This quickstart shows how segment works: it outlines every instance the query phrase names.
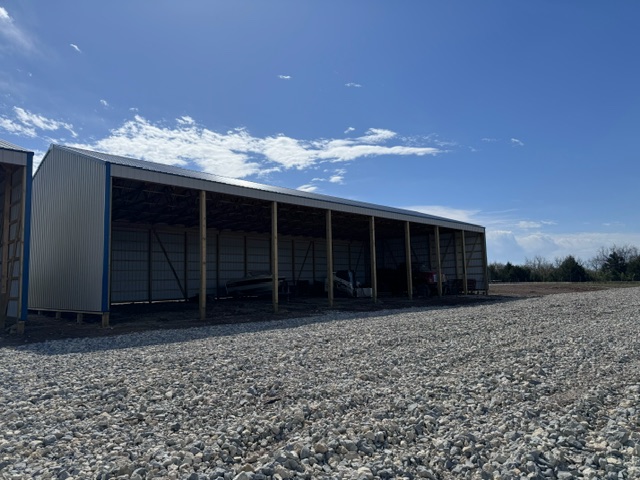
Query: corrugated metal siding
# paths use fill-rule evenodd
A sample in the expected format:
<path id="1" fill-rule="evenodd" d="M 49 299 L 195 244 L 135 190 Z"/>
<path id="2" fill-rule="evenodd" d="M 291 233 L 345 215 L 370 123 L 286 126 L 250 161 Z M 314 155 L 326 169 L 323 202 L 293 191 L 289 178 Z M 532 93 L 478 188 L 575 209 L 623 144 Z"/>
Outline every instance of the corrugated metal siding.
<path id="1" fill-rule="evenodd" d="M 126 302 L 147 301 L 149 297 L 149 257 L 148 253 L 149 241 L 149 230 L 131 230 L 112 228 L 111 281 L 111 299 L 112 303 Z"/>
<path id="2" fill-rule="evenodd" d="M 102 307 L 102 278 L 103 270 L 105 191 L 106 169 L 103 163 L 89 160 L 85 157 L 58 149 L 50 149 L 33 180 L 31 256 L 30 269 L 29 308 L 40 309 L 100 312 Z"/>
<path id="3" fill-rule="evenodd" d="M 243 233 L 231 232 L 222 232 L 219 236 L 219 249 L 220 255 L 219 278 L 220 286 L 224 287 L 227 281 L 245 277 L 244 239 Z"/>
<path id="4" fill-rule="evenodd" d="M 180 232 L 175 232 L 155 231 L 152 235 L 152 251 L 151 255 L 152 265 L 152 301 L 185 299 L 182 290 L 185 284 L 185 274 L 184 237 Z"/>
<path id="5" fill-rule="evenodd" d="M 456 265 L 457 261 L 456 250 L 456 238 L 454 232 L 446 232 L 440 231 L 440 246 L 442 270 L 447 279 L 450 280 L 457 278 L 457 274 Z"/>
<path id="6" fill-rule="evenodd" d="M 419 234 L 417 235 L 411 234 L 411 257 L 412 265 L 426 269 L 432 269 L 430 262 L 429 239 L 427 234 Z"/>
<path id="7" fill-rule="evenodd" d="M 467 262 L 467 275 L 469 279 L 476 279 L 476 288 L 480 290 L 484 290 L 487 288 L 486 277 L 486 271 L 483 251 L 484 247 L 484 242 L 483 235 L 474 233 L 467 233 L 465 237 Z"/>
<path id="8" fill-rule="evenodd" d="M 246 269 L 247 272 L 267 272 L 271 271 L 270 249 L 270 237 L 265 235 L 265 236 L 246 236 Z M 279 275 L 282 275 L 287 273 L 281 265 Z M 283 242 L 280 240 L 279 244 Z"/>

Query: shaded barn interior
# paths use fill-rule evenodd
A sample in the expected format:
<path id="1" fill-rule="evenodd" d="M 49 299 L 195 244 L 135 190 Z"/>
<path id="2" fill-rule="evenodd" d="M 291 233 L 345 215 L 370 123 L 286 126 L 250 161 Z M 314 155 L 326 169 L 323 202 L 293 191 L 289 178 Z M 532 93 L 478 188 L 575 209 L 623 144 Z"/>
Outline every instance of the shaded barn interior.
<path id="1" fill-rule="evenodd" d="M 27 308 L 30 217 L 30 208 L 33 154 L 34 153 L 0 139 L 0 276 L 0 330 L 4 329 L 9 322 L 17 324 L 17 331 L 23 329 L 28 310 Z"/>

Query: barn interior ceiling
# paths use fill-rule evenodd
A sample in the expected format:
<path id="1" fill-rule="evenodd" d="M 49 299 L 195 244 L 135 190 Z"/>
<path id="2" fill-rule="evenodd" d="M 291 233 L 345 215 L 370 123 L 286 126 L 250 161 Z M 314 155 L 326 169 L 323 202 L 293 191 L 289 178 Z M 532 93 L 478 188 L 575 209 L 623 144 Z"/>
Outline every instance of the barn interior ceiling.
<path id="1" fill-rule="evenodd" d="M 168 225 L 196 229 L 199 225 L 199 191 L 182 187 L 157 184 L 128 179 L 114 178 L 112 186 L 112 222 L 148 225 Z M 267 233 L 271 232 L 271 203 L 266 201 L 207 191 L 207 227 L 221 230 Z M 326 235 L 326 210 L 283 203 L 278 203 L 278 231 L 281 235 L 321 237 Z M 369 237 L 369 217 L 350 213 L 332 211 L 332 236 L 337 239 L 367 241 Z M 377 218 L 375 226 L 377 238 L 396 238 L 404 235 L 403 222 Z M 413 232 L 432 230 L 429 226 L 416 224 L 411 226 Z"/>

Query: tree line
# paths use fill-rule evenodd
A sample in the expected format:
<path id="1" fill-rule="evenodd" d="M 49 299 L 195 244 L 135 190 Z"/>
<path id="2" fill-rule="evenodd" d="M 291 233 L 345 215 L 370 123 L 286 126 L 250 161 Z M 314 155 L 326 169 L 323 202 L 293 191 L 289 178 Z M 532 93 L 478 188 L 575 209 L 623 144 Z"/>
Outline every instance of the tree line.
<path id="1" fill-rule="evenodd" d="M 571 255 L 551 261 L 539 256 L 526 260 L 524 265 L 514 265 L 510 263 L 490 263 L 488 267 L 490 281 L 509 282 L 575 282 L 598 281 L 640 281 L 640 252 L 637 247 L 629 245 L 615 246 L 601 247 L 596 256 L 585 262 L 578 259 Z"/>

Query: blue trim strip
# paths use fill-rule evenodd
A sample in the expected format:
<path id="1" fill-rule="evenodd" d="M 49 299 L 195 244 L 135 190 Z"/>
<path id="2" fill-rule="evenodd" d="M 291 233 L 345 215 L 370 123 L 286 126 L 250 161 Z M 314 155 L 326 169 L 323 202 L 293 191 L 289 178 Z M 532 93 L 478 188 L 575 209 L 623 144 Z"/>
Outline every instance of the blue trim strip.
<path id="1" fill-rule="evenodd" d="M 110 244 L 111 202 L 111 164 L 106 162 L 105 181 L 105 195 L 104 218 L 103 266 L 102 289 L 102 312 L 104 313 L 109 312 L 109 296 Z"/>
<path id="2" fill-rule="evenodd" d="M 31 227 L 32 191 L 33 152 L 28 152 L 27 159 L 25 181 L 26 181 L 25 196 L 24 227 L 23 251 L 22 274 L 22 302 L 20 312 L 20 321 L 26 321 L 28 317 L 29 276 L 30 264 L 30 249 Z"/>

